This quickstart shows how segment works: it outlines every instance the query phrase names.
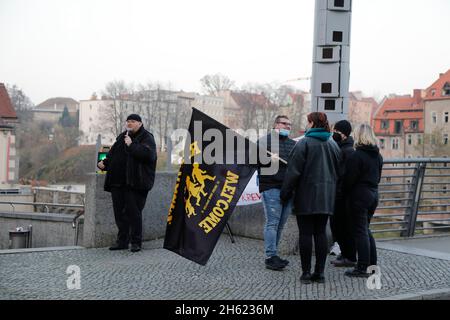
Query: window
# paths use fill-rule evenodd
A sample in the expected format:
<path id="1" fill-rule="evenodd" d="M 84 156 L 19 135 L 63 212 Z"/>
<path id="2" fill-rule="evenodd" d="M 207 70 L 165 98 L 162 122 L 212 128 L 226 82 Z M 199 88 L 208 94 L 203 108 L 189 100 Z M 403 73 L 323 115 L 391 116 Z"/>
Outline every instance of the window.
<path id="1" fill-rule="evenodd" d="M 403 125 L 403 121 L 395 121 L 395 133 L 398 134 L 402 133 Z"/>
<path id="2" fill-rule="evenodd" d="M 432 112 L 432 122 L 433 124 L 437 124 L 437 116 L 436 112 Z"/>
<path id="3" fill-rule="evenodd" d="M 408 145 L 412 145 L 412 135 L 408 135 Z"/>
<path id="4" fill-rule="evenodd" d="M 444 85 L 443 90 L 443 91 L 442 95 L 445 96 L 450 96 L 450 83 L 448 82 Z"/>
<path id="5" fill-rule="evenodd" d="M 343 9 L 344 5 L 344 0 L 335 0 L 334 2 L 334 6 L 337 7 L 342 7 Z"/>
<path id="6" fill-rule="evenodd" d="M 336 110 L 335 100 L 325 100 L 325 107 L 324 105 L 325 110 L 329 111 L 330 110 Z"/>
<path id="7" fill-rule="evenodd" d="M 325 59 L 332 59 L 333 57 L 333 48 L 324 48 L 322 52 L 322 58 Z"/>
<path id="8" fill-rule="evenodd" d="M 388 129 L 389 127 L 389 121 L 387 120 L 382 120 L 381 123 L 381 129 Z"/>
<path id="9" fill-rule="evenodd" d="M 379 139 L 380 143 L 380 149 L 384 149 L 385 147 L 385 139 Z"/>
<path id="10" fill-rule="evenodd" d="M 332 91 L 332 83 L 322 83 L 321 88 L 321 92 L 324 93 L 331 93 Z"/>
<path id="11" fill-rule="evenodd" d="M 447 134 L 443 134 L 443 143 L 444 145 L 448 145 L 449 135 Z"/>
<path id="12" fill-rule="evenodd" d="M 397 138 L 393 138 L 392 141 L 392 150 L 398 150 L 399 148 L 399 139 Z"/>
<path id="13" fill-rule="evenodd" d="M 418 135 L 418 145 L 421 145 L 422 143 L 422 135 Z"/>
<path id="14" fill-rule="evenodd" d="M 333 42 L 342 42 L 343 40 L 343 32 L 339 31 L 333 31 Z"/>
<path id="15" fill-rule="evenodd" d="M 412 130 L 418 130 L 418 124 L 419 124 L 417 120 L 413 120 L 410 122 L 410 126 Z"/>
<path id="16" fill-rule="evenodd" d="M 89 105 L 90 109 L 91 111 L 92 109 L 92 105 Z"/>
<path id="17" fill-rule="evenodd" d="M 449 123 L 449 112 L 444 112 L 444 123 Z"/>
<path id="18" fill-rule="evenodd" d="M 435 88 L 434 90 L 433 88 L 431 91 L 431 96 L 435 96 L 436 92 Z"/>

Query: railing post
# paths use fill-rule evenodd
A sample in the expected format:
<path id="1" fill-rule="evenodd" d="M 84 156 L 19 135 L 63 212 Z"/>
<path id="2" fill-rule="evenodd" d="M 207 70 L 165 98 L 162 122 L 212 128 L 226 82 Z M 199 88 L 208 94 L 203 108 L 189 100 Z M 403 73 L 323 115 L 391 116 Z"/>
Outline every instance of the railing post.
<path id="1" fill-rule="evenodd" d="M 401 237 L 412 237 L 414 236 L 417 217 L 418 213 L 425 173 L 426 167 L 426 163 L 418 163 L 416 167 L 413 182 L 413 196 L 409 203 L 408 216 L 404 219 L 408 222 L 407 226 L 407 230 L 402 232 Z"/>

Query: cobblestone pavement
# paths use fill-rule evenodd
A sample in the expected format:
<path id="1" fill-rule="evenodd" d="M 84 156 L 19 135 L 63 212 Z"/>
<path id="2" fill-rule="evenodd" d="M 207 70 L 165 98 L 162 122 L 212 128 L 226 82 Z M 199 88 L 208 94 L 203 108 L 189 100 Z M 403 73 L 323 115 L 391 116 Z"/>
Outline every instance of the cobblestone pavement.
<path id="1" fill-rule="evenodd" d="M 119 251 L 111 252 L 107 248 L 11 254 L 0 254 L 0 299 L 156 299 L 177 299 L 258 300 L 343 299 L 372 299 L 389 298 L 433 290 L 450 291 L 450 261 L 442 260 L 385 250 L 378 250 L 382 286 L 381 290 L 369 290 L 366 285 L 366 279 L 352 279 L 344 276 L 345 269 L 335 269 L 327 261 L 326 284 L 301 285 L 299 280 L 300 274 L 300 256 L 287 257 L 291 263 L 283 272 L 269 271 L 264 266 L 263 241 L 240 238 L 236 238 L 236 243 L 232 244 L 227 236 L 223 234 L 207 266 L 203 267 L 162 248 L 162 239 L 144 243 L 144 251 L 134 254 L 128 251 Z M 81 290 L 68 290 L 66 283 L 69 276 L 66 272 L 68 265 L 78 265 L 81 270 Z"/>

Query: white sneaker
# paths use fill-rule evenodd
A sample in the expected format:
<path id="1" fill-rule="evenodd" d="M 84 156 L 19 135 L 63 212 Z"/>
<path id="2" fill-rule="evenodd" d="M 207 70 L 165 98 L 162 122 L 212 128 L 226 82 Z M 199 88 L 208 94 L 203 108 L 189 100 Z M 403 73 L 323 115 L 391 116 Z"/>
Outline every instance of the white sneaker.
<path id="1" fill-rule="evenodd" d="M 337 256 L 341 254 L 341 251 L 338 243 L 336 242 L 335 242 L 332 247 L 330 251 L 330 255 L 332 255 Z"/>

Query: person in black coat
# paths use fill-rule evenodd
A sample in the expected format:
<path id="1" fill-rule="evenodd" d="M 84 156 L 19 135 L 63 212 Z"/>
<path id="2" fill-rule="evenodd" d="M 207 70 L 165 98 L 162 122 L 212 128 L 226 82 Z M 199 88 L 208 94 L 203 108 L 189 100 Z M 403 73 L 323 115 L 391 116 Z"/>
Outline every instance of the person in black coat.
<path id="1" fill-rule="evenodd" d="M 355 268 L 346 272 L 345 275 L 353 277 L 368 277 L 367 268 L 377 264 L 377 254 L 375 241 L 368 227 L 378 205 L 378 187 L 381 177 L 383 163 L 383 159 L 377 146 L 377 139 L 372 129 L 369 125 L 363 124 L 358 127 L 354 134 L 356 151 L 350 156 L 346 163 L 346 173 L 344 179 L 344 190 L 349 198 L 349 205 L 353 229 L 353 234 L 356 245 L 358 260 Z"/>
<path id="2" fill-rule="evenodd" d="M 341 252 L 337 259 L 331 262 L 335 267 L 353 267 L 356 263 L 356 250 L 353 237 L 351 234 L 351 220 L 347 206 L 347 196 L 343 189 L 343 179 L 345 175 L 345 166 L 347 159 L 354 153 L 354 140 L 350 135 L 352 131 L 352 127 L 349 121 L 345 120 L 341 120 L 334 125 L 333 134 L 333 138 L 341 149 L 340 176 L 337 183 L 336 200 L 334 214 L 330 220 L 330 224 L 334 240 L 339 244 Z"/>
<path id="3" fill-rule="evenodd" d="M 151 133 L 144 129 L 140 115 L 132 114 L 128 116 L 126 123 L 127 130 L 119 135 L 111 149 L 104 160 L 99 162 L 97 166 L 102 170 L 107 170 L 104 188 L 106 192 L 111 192 L 115 219 L 118 230 L 117 242 L 109 250 L 123 250 L 128 249 L 129 243 L 131 243 L 131 251 L 136 252 L 141 250 L 142 240 L 142 211 L 145 205 L 147 195 L 153 186 L 157 159 L 156 146 L 154 138 Z"/>
<path id="4" fill-rule="evenodd" d="M 328 250 L 328 243 L 326 233 L 326 228 L 329 216 L 333 214 L 335 202 L 336 188 L 336 183 L 338 176 L 340 156 L 341 151 L 337 145 L 332 139 L 326 113 L 315 112 L 308 115 L 308 125 L 310 129 L 306 132 L 305 137 L 296 144 L 288 160 L 288 167 L 282 187 L 280 197 L 283 203 L 288 202 L 295 192 L 293 203 L 293 212 L 297 217 L 297 222 L 299 230 L 299 240 L 301 260 L 303 274 L 300 279 L 302 283 L 312 283 L 310 281 L 325 282 L 324 272 Z M 314 274 L 311 276 L 312 242 L 313 237 L 315 245 L 316 261 Z"/>

